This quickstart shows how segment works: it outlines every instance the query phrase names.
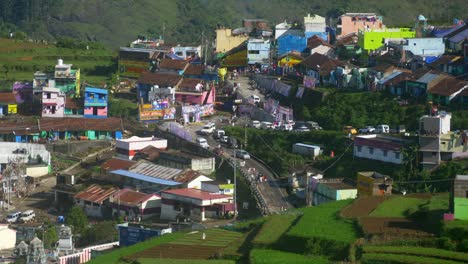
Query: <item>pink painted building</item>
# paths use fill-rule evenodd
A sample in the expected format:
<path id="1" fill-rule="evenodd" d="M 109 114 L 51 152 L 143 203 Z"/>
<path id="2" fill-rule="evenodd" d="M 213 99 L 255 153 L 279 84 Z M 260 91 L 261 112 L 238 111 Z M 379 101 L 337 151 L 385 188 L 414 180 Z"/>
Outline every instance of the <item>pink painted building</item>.
<path id="1" fill-rule="evenodd" d="M 341 16 L 340 16 L 338 21 L 337 28 L 337 38 L 353 33 L 357 33 L 359 30 L 382 29 L 386 27 L 383 23 L 382 17 L 377 15 L 374 13 L 347 13 Z"/>
<path id="2" fill-rule="evenodd" d="M 176 90 L 175 95 L 175 101 L 184 104 L 196 104 L 200 105 L 209 104 L 213 104 L 215 101 L 215 87 L 213 84 L 207 83 L 202 79 L 184 78 L 181 83 Z"/>

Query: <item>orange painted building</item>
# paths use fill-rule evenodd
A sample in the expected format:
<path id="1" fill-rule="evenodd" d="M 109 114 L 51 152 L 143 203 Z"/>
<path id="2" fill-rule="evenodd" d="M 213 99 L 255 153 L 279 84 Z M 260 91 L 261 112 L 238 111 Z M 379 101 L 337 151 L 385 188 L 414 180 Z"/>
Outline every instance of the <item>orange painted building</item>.
<path id="1" fill-rule="evenodd" d="M 386 27 L 383 23 L 382 17 L 377 15 L 374 13 L 347 13 L 341 16 L 340 16 L 338 21 L 337 28 L 337 38 L 353 33 L 357 33 L 359 30 L 374 29 L 382 29 Z"/>

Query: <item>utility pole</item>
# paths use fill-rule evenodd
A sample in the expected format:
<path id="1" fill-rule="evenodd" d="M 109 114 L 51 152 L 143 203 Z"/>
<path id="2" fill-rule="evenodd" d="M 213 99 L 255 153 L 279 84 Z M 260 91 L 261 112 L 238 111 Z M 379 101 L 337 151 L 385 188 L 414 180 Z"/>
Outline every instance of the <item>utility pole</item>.
<path id="1" fill-rule="evenodd" d="M 236 178 L 237 162 L 236 154 L 236 150 L 234 147 L 234 198 L 234 220 L 238 219 L 237 218 L 237 182 Z"/>
<path id="2" fill-rule="evenodd" d="M 244 149 L 247 148 L 247 125 L 245 125 L 244 128 L 244 143 L 245 141 L 244 145 Z"/>

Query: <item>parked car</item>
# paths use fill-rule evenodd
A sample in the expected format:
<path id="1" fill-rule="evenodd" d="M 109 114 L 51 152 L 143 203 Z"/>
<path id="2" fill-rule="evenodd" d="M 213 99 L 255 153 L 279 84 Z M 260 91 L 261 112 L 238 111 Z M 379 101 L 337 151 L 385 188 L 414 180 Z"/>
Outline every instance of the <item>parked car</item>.
<path id="1" fill-rule="evenodd" d="M 215 131 L 216 127 L 214 123 L 208 123 L 207 125 L 206 123 L 200 131 L 201 134 L 203 134 L 207 135 L 213 133 Z"/>
<path id="2" fill-rule="evenodd" d="M 357 131 L 361 134 L 368 134 L 373 133 L 375 132 L 375 128 L 372 126 L 367 126 L 363 128 L 361 128 Z"/>
<path id="3" fill-rule="evenodd" d="M 376 133 L 389 133 L 390 131 L 390 129 L 388 125 L 378 125 L 375 129 L 374 133 L 375 132 Z"/>
<path id="4" fill-rule="evenodd" d="M 252 120 L 250 124 L 250 127 L 256 128 L 260 128 L 261 124 L 260 121 L 256 120 Z"/>
<path id="5" fill-rule="evenodd" d="M 196 143 L 204 148 L 208 149 L 209 147 L 209 146 L 206 139 L 201 137 L 200 137 L 196 139 Z"/>
<path id="6" fill-rule="evenodd" d="M 22 213 L 21 214 L 20 220 L 23 222 L 29 222 L 33 220 L 34 220 L 35 216 L 35 212 L 32 210 L 28 210 Z"/>
<path id="7" fill-rule="evenodd" d="M 406 133 L 406 129 L 404 125 L 400 125 L 395 128 L 390 129 L 390 133 L 395 134 Z"/>
<path id="8" fill-rule="evenodd" d="M 240 158 L 246 160 L 246 159 L 250 159 L 250 156 L 248 152 L 244 150 L 238 150 L 234 152 L 236 153 L 235 154 L 237 158 Z"/>
<path id="9" fill-rule="evenodd" d="M 293 129 L 293 132 L 310 132 L 310 129 L 309 128 L 305 126 L 303 126 Z"/>
<path id="10" fill-rule="evenodd" d="M 354 135 L 358 133 L 356 129 L 354 127 L 350 126 L 344 126 L 343 128 L 343 132 L 347 133 L 349 134 L 350 132 L 353 136 Z"/>
<path id="11" fill-rule="evenodd" d="M 263 129 L 273 129 L 273 123 L 264 121 L 262 122 L 261 123 L 260 128 Z"/>
<path id="12" fill-rule="evenodd" d="M 250 96 L 249 99 L 249 103 L 253 104 L 257 104 L 260 103 L 260 98 L 256 95 L 254 94 Z"/>
<path id="13" fill-rule="evenodd" d="M 225 136 L 223 136 L 219 139 L 221 143 L 223 143 L 227 144 L 229 139 L 229 137 L 224 135 Z"/>
<path id="14" fill-rule="evenodd" d="M 10 223 L 14 223 L 18 220 L 19 220 L 21 216 L 21 212 L 16 212 L 8 214 L 6 218 L 6 222 L 10 224 Z"/>
<path id="15" fill-rule="evenodd" d="M 312 130 L 321 130 L 324 129 L 320 126 L 319 125 L 317 122 L 311 121 L 307 121 L 306 123 L 305 121 L 305 126 Z"/>
<path id="16" fill-rule="evenodd" d="M 291 125 L 287 124 L 283 124 L 279 126 L 278 125 L 277 129 L 283 131 L 292 131 L 293 129 L 293 127 Z"/>
<path id="17" fill-rule="evenodd" d="M 231 148 L 238 148 L 238 146 L 237 139 L 232 137 L 229 137 L 228 140 L 228 146 Z"/>
<path id="18" fill-rule="evenodd" d="M 215 129 L 213 136 L 215 139 L 219 139 L 223 137 L 224 135 L 225 137 L 225 131 L 220 129 L 216 130 Z"/>

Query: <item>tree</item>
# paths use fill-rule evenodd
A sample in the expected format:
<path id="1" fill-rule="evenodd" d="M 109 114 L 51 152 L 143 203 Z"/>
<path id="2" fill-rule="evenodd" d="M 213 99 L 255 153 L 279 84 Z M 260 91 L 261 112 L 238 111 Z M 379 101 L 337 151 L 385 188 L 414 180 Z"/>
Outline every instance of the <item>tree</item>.
<path id="1" fill-rule="evenodd" d="M 39 238 L 43 241 L 44 245 L 44 247 L 48 249 L 53 248 L 54 248 L 55 244 L 58 240 L 58 237 L 56 229 L 54 225 L 50 224 L 44 231 L 38 233 L 38 238 Z"/>
<path id="2" fill-rule="evenodd" d="M 112 221 L 105 221 L 97 224 L 93 226 L 86 228 L 83 232 L 81 237 L 79 241 L 79 246 L 85 246 L 110 242 L 112 242 L 116 240 L 118 236 L 117 231 L 115 228 L 115 223 Z"/>
<path id="3" fill-rule="evenodd" d="M 66 223 L 71 226 L 74 232 L 77 233 L 81 233 L 88 224 L 88 220 L 86 215 L 81 207 L 76 206 L 71 209 L 66 218 Z"/>

